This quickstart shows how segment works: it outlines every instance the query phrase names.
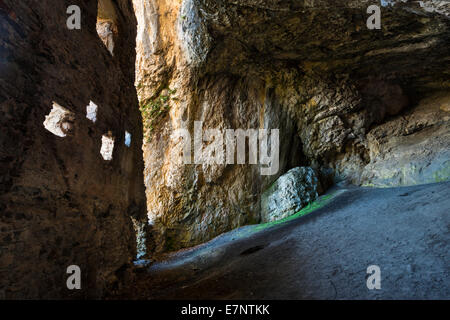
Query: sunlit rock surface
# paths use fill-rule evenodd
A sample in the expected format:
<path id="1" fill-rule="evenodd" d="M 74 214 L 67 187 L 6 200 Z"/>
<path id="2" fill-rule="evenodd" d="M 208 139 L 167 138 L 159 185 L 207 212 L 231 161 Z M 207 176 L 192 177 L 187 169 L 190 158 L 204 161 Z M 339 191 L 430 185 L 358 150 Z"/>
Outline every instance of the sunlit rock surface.
<path id="1" fill-rule="evenodd" d="M 382 12 L 381 30 L 368 30 L 367 25 L 367 7 L 377 1 L 332 1 L 256 0 L 234 1 L 189 0 L 179 1 L 134 0 L 138 24 L 136 83 L 141 105 L 151 105 L 169 89 L 177 92 L 167 98 L 168 109 L 149 121 L 144 147 L 148 215 L 153 225 L 156 251 L 163 252 L 191 246 L 208 240 L 221 233 L 242 225 L 261 221 L 261 194 L 281 175 L 296 166 L 312 166 L 319 174 L 320 194 L 334 182 L 345 181 L 360 185 L 395 186 L 448 180 L 448 156 L 450 65 L 449 45 L 450 35 L 449 3 L 442 1 L 397 1 L 378 2 Z M 261 176 L 256 165 L 181 165 L 181 140 L 171 139 L 172 133 L 181 127 L 193 131 L 193 122 L 203 120 L 205 128 L 280 128 L 280 170 L 275 176 Z"/>

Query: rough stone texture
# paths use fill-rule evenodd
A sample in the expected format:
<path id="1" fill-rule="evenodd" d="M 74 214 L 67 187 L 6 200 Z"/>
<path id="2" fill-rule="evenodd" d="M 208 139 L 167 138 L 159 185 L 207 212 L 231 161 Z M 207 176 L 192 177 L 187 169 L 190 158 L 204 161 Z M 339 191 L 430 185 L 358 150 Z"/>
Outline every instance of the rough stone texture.
<path id="1" fill-rule="evenodd" d="M 149 218 L 154 227 L 154 240 L 156 252 L 168 251 L 191 246 L 208 240 L 212 237 L 242 225 L 260 221 L 260 195 L 266 186 L 288 169 L 305 164 L 296 130 L 295 124 L 274 100 L 273 92 L 266 87 L 263 80 L 250 77 L 237 77 L 232 74 L 223 74 L 200 77 L 198 69 L 204 62 L 210 37 L 200 18 L 196 2 L 141 1 L 134 1 L 138 21 L 137 64 L 138 72 L 136 82 L 141 102 L 159 96 L 167 88 L 177 91 L 169 101 L 170 111 L 159 120 L 150 139 L 144 144 L 145 178 Z M 221 129 L 280 128 L 280 139 L 286 142 L 280 151 L 280 169 L 277 175 L 269 177 L 261 176 L 259 165 L 226 166 L 222 165 L 185 165 L 181 163 L 181 142 L 172 138 L 174 130 L 185 127 L 193 134 L 193 125 L 195 120 L 201 120 L 205 129 L 217 128 Z"/>
<path id="2" fill-rule="evenodd" d="M 141 272 L 138 281 L 129 287 L 124 297 L 137 299 L 236 300 L 269 300 L 312 299 L 327 300 L 434 299 L 447 300 L 450 294 L 450 276 L 448 247 L 450 215 L 448 215 L 450 182 L 444 183 L 385 189 L 352 187 L 346 190 L 338 189 L 339 194 L 325 205 L 308 215 L 261 230 L 259 226 L 247 226 L 230 232 L 194 248 L 171 254 L 167 260 L 150 265 L 145 272 Z M 381 290 L 367 290 L 367 267 L 377 265 L 381 270 Z"/>
<path id="3" fill-rule="evenodd" d="M 62 137 L 66 137 L 73 129 L 73 125 L 75 118 L 73 113 L 61 106 L 54 102 L 52 103 L 53 107 L 50 113 L 46 116 L 43 124 L 45 128 L 57 136 Z"/>
<path id="4" fill-rule="evenodd" d="M 153 226 L 157 252 L 173 250 L 194 245 L 241 225 L 260 221 L 261 195 L 281 174 L 296 166 L 309 164 L 319 173 L 319 194 L 335 181 L 345 180 L 352 183 L 381 186 L 388 185 L 404 185 L 448 179 L 448 110 L 450 57 L 448 47 L 450 36 L 449 4 L 443 1 L 425 1 L 422 7 L 415 1 L 391 1 L 382 10 L 382 30 L 368 30 L 366 8 L 375 1 L 335 1 L 253 0 L 239 1 L 183 0 L 175 1 L 133 0 L 139 24 L 137 46 L 137 69 L 136 82 L 141 103 L 159 98 L 167 87 L 177 92 L 168 101 L 170 110 L 152 122 L 152 130 L 144 146 L 148 214 Z M 180 140 L 170 138 L 175 129 L 185 128 L 192 132 L 195 120 L 203 120 L 205 128 L 281 128 L 281 161 L 279 174 L 269 177 L 261 177 L 256 166 L 222 166 L 180 165 L 181 151 Z M 435 96 L 441 97 L 439 109 L 433 101 Z"/>
<path id="5" fill-rule="evenodd" d="M 287 173 L 278 178 L 276 182 L 271 186 L 262 194 L 261 205 L 261 222 L 270 222 L 282 219 L 294 214 L 313 201 L 317 199 L 318 195 L 317 190 L 318 180 L 316 174 L 312 168 L 306 167 L 298 167 L 288 171 Z"/>
<path id="6" fill-rule="evenodd" d="M 114 0 L 86 1 L 22 1 L 0 0 L 0 126 L 0 298 L 98 297 L 120 290 L 120 281 L 127 278 L 127 266 L 136 253 L 136 241 L 131 216 L 139 233 L 139 251 L 144 253 L 143 238 L 155 254 L 199 244 L 236 227 L 261 221 L 261 196 L 277 178 L 295 166 L 309 166 L 318 172 L 318 192 L 322 193 L 332 183 L 339 180 L 376 186 L 416 184 L 449 179 L 449 76 L 450 4 L 441 1 L 388 1 L 382 12 L 382 30 L 366 29 L 367 7 L 374 1 L 360 0 L 241 0 L 133 0 L 138 26 L 130 0 Z M 272 176 L 260 176 L 260 165 L 185 165 L 181 163 L 181 141 L 174 138 L 175 130 L 182 128 L 192 131 L 196 120 L 202 120 L 205 129 L 280 129 L 280 170 Z M 80 265 L 83 277 L 83 291 L 69 292 L 65 289 L 66 268 L 72 264 Z M 66 29 L 67 7 L 75 4 L 82 8 L 82 30 Z M 154 230 L 147 232 L 141 156 L 142 121 L 146 126 L 144 149 L 147 210 Z M 103 135 L 114 137 L 112 160 L 105 161 L 100 154 Z M 148 106 L 154 108 L 143 120 L 139 114 L 133 80 L 137 86 L 142 111 Z M 70 112 L 62 118 L 50 113 L 54 101 Z M 98 106 L 95 123 L 87 118 L 86 109 L 92 102 Z M 53 127 L 58 136 L 43 128 L 46 117 Z M 132 134 L 131 147 L 125 145 L 125 130 Z M 138 57 L 135 62 L 135 37 Z"/>
<path id="7" fill-rule="evenodd" d="M 107 21 L 98 21 L 96 26 L 97 32 L 99 36 L 100 37 L 110 53 L 113 55 L 114 51 L 114 26 L 111 22 Z"/>
<path id="8" fill-rule="evenodd" d="M 126 266 L 136 255 L 136 242 L 130 215 L 140 219 L 145 212 L 145 197 L 142 172 L 143 166 L 141 147 L 142 129 L 136 92 L 133 86 L 134 76 L 136 21 L 131 3 L 123 0 L 113 2 L 117 15 L 118 38 L 115 42 L 114 58 L 109 53 L 96 33 L 97 1 L 23 1 L 1 0 L 0 8 L 0 127 L 0 298 L 97 298 L 120 288 L 120 282 L 127 275 Z M 46 130 L 43 123 L 52 108 L 53 100 L 74 114 L 73 129 L 66 137 L 59 137 Z M 80 266 L 82 273 L 82 291 L 69 291 L 66 287 L 66 268 L 73 264 Z M 75 4 L 81 7 L 82 30 L 70 30 L 66 27 L 67 7 Z M 100 153 L 102 136 L 110 131 L 115 138 L 113 161 L 104 161 Z M 91 100 L 98 105 L 97 122 L 86 119 L 86 108 Z M 124 130 L 131 132 L 133 139 L 130 148 L 124 145 Z"/>
<path id="9" fill-rule="evenodd" d="M 362 171 L 361 181 L 366 184 L 380 186 L 413 185 L 440 182 L 449 180 L 450 174 L 450 114 L 447 110 L 450 106 L 450 97 L 447 92 L 440 92 L 420 101 L 416 106 L 407 112 L 400 118 L 390 120 L 370 131 L 367 136 L 371 162 Z"/>
<path id="10" fill-rule="evenodd" d="M 159 98 L 167 88 L 177 91 L 168 101 L 170 110 L 155 120 L 144 147 L 145 171 L 149 217 L 155 229 L 156 251 L 168 251 L 197 244 L 240 225 L 260 221 L 261 194 L 281 175 L 293 167 L 301 165 L 312 166 L 319 174 L 321 193 L 334 181 L 345 180 L 352 183 L 381 186 L 388 185 L 403 185 L 448 179 L 448 102 L 450 62 L 449 49 L 450 31 L 449 4 L 443 1 L 425 1 L 422 7 L 415 1 L 391 1 L 382 10 L 382 30 L 368 30 L 366 25 L 368 5 L 380 2 L 363 0 L 343 1 L 247 0 L 243 1 L 181 0 L 176 1 L 134 0 L 139 26 L 137 45 L 137 83 L 141 104 Z M 180 165 L 180 140 L 170 139 L 173 131 L 182 127 L 192 131 L 195 120 L 203 120 L 205 128 L 281 128 L 281 161 L 279 174 L 269 177 L 260 177 L 257 166 L 222 166 Z M 433 102 L 438 95 L 443 104 L 438 109 Z M 421 118 L 426 113 L 428 120 Z M 410 168 L 399 165 L 410 164 Z"/>

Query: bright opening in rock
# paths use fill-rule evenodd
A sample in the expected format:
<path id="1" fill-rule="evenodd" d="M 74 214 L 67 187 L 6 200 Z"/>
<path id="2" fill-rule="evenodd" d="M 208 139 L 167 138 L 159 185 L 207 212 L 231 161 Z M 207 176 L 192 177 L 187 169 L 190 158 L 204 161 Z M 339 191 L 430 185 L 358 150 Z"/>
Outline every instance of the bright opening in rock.
<path id="1" fill-rule="evenodd" d="M 87 114 L 86 116 L 87 118 L 95 123 L 97 119 L 97 114 L 98 106 L 94 103 L 91 100 L 90 102 L 86 109 Z"/>
<path id="2" fill-rule="evenodd" d="M 97 23 L 96 27 L 98 35 L 105 45 L 109 52 L 113 55 L 114 47 L 114 39 L 118 32 L 117 27 L 117 16 L 114 4 L 109 0 L 99 0 L 98 9 Z"/>
<path id="3" fill-rule="evenodd" d="M 131 145 L 131 132 L 130 134 L 127 130 L 125 133 L 125 145 L 128 147 L 132 146 Z"/>
<path id="4" fill-rule="evenodd" d="M 75 119 L 74 114 L 68 110 L 57 103 L 53 101 L 53 107 L 50 113 L 46 117 L 44 122 L 44 126 L 47 130 L 60 137 L 66 137 L 69 132 L 73 129 L 73 123 Z"/>
<path id="5" fill-rule="evenodd" d="M 107 135 L 103 135 L 102 138 L 102 146 L 100 152 L 104 160 L 108 161 L 112 160 L 113 156 L 114 142 L 114 136 L 113 138 L 111 133 L 110 131 Z"/>

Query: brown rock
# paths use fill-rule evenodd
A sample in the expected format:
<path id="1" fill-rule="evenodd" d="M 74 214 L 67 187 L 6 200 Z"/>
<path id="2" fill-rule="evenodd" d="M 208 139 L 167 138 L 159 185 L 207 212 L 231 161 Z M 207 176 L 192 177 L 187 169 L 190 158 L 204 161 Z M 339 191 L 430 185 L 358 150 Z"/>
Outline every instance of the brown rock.
<path id="1" fill-rule="evenodd" d="M 133 86 L 136 24 L 130 1 L 116 1 L 118 37 L 112 57 L 98 37 L 96 29 L 97 1 L 72 1 L 80 6 L 82 14 L 82 30 L 69 30 L 66 25 L 68 3 L 64 1 L 40 1 L 34 2 L 5 0 L 1 2 L 13 11 L 18 20 L 14 20 L 1 9 L 0 70 L 0 111 L 2 109 L 0 143 L 0 293 L 3 298 L 99 298 L 120 287 L 120 270 L 135 258 L 135 237 L 130 216 L 143 217 L 145 200 L 142 172 L 143 168 L 141 146 L 142 132 L 136 92 Z M 43 122 L 51 110 L 53 101 L 68 109 L 70 116 L 56 123 L 64 136 L 58 136 L 45 129 Z M 82 291 L 69 291 L 66 287 L 66 268 L 74 264 L 80 266 L 82 274 Z M 116 139 L 112 161 L 104 161 L 100 154 L 102 134 L 112 131 Z M 93 122 L 86 118 L 86 107 L 92 99 L 98 106 L 97 122 Z M 124 145 L 124 131 L 132 132 L 133 140 L 130 149 Z"/>

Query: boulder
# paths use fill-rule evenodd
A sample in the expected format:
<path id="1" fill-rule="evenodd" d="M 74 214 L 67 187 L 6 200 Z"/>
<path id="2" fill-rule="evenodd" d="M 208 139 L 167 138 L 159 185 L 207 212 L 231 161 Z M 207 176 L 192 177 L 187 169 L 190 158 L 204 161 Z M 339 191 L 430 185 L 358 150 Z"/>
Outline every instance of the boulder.
<path id="1" fill-rule="evenodd" d="M 309 167 L 296 167 L 280 177 L 273 183 L 271 187 L 262 194 L 261 203 L 261 214 L 262 222 L 271 222 L 285 218 L 294 214 L 313 201 L 317 199 L 318 195 L 317 191 L 318 185 L 318 179 L 314 170 Z"/>

